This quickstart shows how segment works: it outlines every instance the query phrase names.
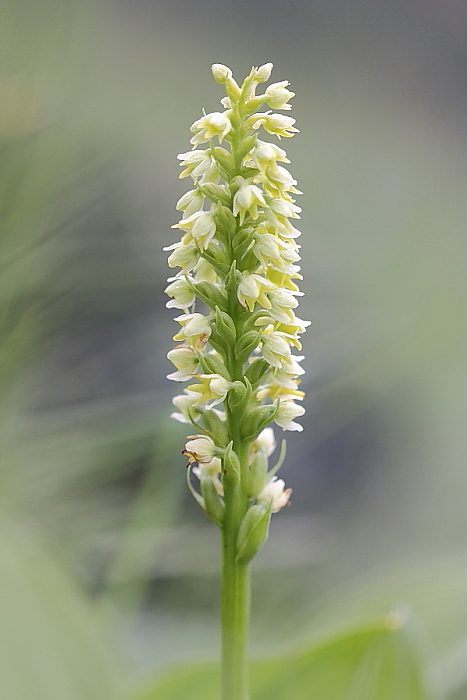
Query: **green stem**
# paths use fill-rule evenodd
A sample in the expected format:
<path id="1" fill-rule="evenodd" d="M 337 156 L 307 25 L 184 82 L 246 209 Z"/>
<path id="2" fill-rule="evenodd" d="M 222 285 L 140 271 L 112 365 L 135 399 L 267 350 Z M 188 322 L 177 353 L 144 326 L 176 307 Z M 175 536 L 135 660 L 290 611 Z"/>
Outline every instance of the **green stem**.
<path id="1" fill-rule="evenodd" d="M 230 528 L 226 528 L 223 537 L 222 586 L 221 622 L 222 632 L 222 700 L 248 700 L 248 675 L 247 660 L 250 608 L 250 578 L 248 565 L 235 562 L 235 538 L 231 538 Z"/>
<path id="2" fill-rule="evenodd" d="M 242 441 L 239 428 L 240 418 L 235 411 L 227 410 L 229 431 L 234 443 L 234 449 L 240 460 L 241 474 L 240 480 L 225 479 L 225 515 L 222 536 L 221 628 L 222 646 L 222 700 L 248 700 L 248 645 L 250 610 L 250 579 L 249 564 L 236 562 L 236 542 L 240 525 L 248 508 L 248 499 L 245 492 L 245 474 L 248 463 L 249 444 Z"/>
<path id="3" fill-rule="evenodd" d="M 233 442 L 233 448 L 240 461 L 240 479 L 224 479 L 224 497 L 225 507 L 224 524 L 222 530 L 222 574 L 221 591 L 222 687 L 222 700 L 249 700 L 248 682 L 248 646 L 250 611 L 250 575 L 249 564 L 236 562 L 236 544 L 239 528 L 249 506 L 246 490 L 246 479 L 248 467 L 249 443 L 242 440 L 240 429 L 242 415 L 227 406 L 226 412 L 229 437 Z M 226 359 L 227 368 L 234 381 L 243 379 L 243 367 L 237 360 L 232 347 Z M 234 289 L 229 292 L 229 311 L 239 333 L 238 315 L 241 310 Z M 235 130 L 231 148 L 238 173 L 241 167 L 236 152 L 241 135 L 241 118 L 239 114 L 240 123 Z M 233 261 L 233 253 L 230 240 L 229 251 Z"/>

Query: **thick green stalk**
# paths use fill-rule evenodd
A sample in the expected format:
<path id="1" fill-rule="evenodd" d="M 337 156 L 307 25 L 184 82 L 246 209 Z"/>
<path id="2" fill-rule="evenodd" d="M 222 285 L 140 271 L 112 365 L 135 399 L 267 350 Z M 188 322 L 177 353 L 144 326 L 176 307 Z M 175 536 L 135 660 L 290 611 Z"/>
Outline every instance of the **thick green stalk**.
<path id="1" fill-rule="evenodd" d="M 240 431 L 241 414 L 227 406 L 226 411 L 229 436 L 233 443 L 233 448 L 240 461 L 240 479 L 231 480 L 226 478 L 224 484 L 225 515 L 222 533 L 221 626 L 222 656 L 222 700 L 249 700 L 248 682 L 248 646 L 250 615 L 250 575 L 249 564 L 236 561 L 236 542 L 240 525 L 248 509 L 248 500 L 245 487 L 248 464 L 249 443 L 243 442 Z M 243 366 L 239 364 L 232 349 L 227 360 L 227 367 L 233 380 L 243 380 Z M 229 308 L 238 333 L 239 327 L 237 316 L 240 309 L 235 290 L 230 290 L 229 295 Z M 240 117 L 231 146 L 237 169 L 241 166 L 236 156 L 236 147 L 241 136 L 241 122 Z M 231 260 L 233 260 L 232 250 L 230 249 Z"/>
<path id="2" fill-rule="evenodd" d="M 222 582 L 221 624 L 222 632 L 222 700 L 247 700 L 249 696 L 248 691 L 248 676 L 247 661 L 250 607 L 250 585 L 249 564 L 235 562 L 237 529 L 233 521 L 237 519 L 237 505 L 235 496 L 230 504 L 226 500 L 226 525 L 223 531 Z"/>
<path id="3" fill-rule="evenodd" d="M 240 461 L 240 479 L 225 479 L 225 514 L 222 532 L 222 563 L 221 608 L 222 668 L 222 700 L 248 700 L 248 645 L 250 610 L 250 579 L 249 564 L 236 562 L 236 544 L 239 528 L 248 508 L 248 500 L 245 489 L 245 479 L 248 466 L 249 443 L 242 440 L 240 432 L 241 415 L 227 407 L 227 420 L 230 437 L 233 441 L 233 448 Z M 236 379 L 241 369 L 237 365 L 235 358 L 231 355 L 229 371 Z"/>

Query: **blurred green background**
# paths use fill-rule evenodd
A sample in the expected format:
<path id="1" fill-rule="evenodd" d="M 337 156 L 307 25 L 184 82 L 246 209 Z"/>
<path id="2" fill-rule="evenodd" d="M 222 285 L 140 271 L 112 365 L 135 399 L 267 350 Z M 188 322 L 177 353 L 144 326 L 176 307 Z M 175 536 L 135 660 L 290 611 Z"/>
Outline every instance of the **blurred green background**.
<path id="1" fill-rule="evenodd" d="M 465 479 L 465 261 L 467 7 L 462 0 L 261 0 L 78 0 L 3 0 L 0 10 L 0 696 L 8 700 L 84 700 L 128 697 L 177 664 L 218 658 L 218 534 L 186 493 L 182 446 L 186 430 L 169 419 L 174 388 L 165 378 L 175 327 L 163 293 L 168 272 L 162 247 L 177 241 L 175 203 L 188 184 L 179 181 L 176 154 L 189 148 L 189 127 L 202 110 L 217 111 L 222 93 L 210 75 L 211 62 L 228 64 L 240 80 L 253 65 L 274 62 L 273 80 L 290 79 L 299 134 L 285 145 L 301 190 L 304 292 L 299 315 L 314 322 L 305 337 L 307 409 L 303 434 L 292 434 L 282 475 L 294 491 L 291 508 L 274 517 L 270 538 L 254 565 L 252 654 L 282 658 L 336 627 L 369 623 L 394 608 L 410 611 L 425 681 L 435 695 L 457 700 L 465 695 L 464 495 Z M 177 691 L 149 690 L 144 699 L 189 697 L 181 685 Z M 333 698 L 383 698 L 383 694 L 338 695 Z M 296 689 L 296 699 L 315 696 Z"/>

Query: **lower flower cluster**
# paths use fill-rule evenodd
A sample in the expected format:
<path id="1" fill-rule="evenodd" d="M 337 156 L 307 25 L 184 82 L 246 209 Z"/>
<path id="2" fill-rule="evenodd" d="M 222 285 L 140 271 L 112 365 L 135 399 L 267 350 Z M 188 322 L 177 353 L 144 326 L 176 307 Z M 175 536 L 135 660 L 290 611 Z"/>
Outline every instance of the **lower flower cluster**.
<path id="1" fill-rule="evenodd" d="M 180 177 L 190 177 L 194 186 L 176 204 L 183 217 L 175 227 L 183 232 L 182 240 L 170 246 L 169 266 L 181 269 L 171 278 L 165 292 L 172 298 L 166 305 L 182 312 L 176 319 L 180 327 L 174 339 L 179 344 L 167 354 L 176 370 L 167 376 L 177 382 L 190 382 L 182 394 L 174 398 L 174 418 L 195 428 L 197 434 L 189 437 L 184 450 L 192 473 L 199 479 L 199 492 L 188 481 L 194 496 L 214 521 L 221 525 L 229 480 L 237 480 L 250 506 L 238 535 L 239 556 L 247 560 L 255 547 L 250 532 L 266 535 L 270 514 L 287 505 L 291 492 L 275 474 L 283 458 L 284 448 L 277 465 L 269 471 L 268 460 L 275 448 L 274 432 L 268 425 L 272 420 L 285 431 L 302 431 L 295 419 L 303 415 L 303 392 L 299 387 L 303 370 L 300 364 L 303 357 L 292 352 L 302 350 L 299 338 L 309 324 L 294 315 L 301 294 L 296 281 L 300 280 L 298 231 L 290 221 L 299 218 L 300 209 L 291 195 L 299 193 L 295 180 L 282 164 L 290 162 L 281 147 L 258 139 L 259 128 L 278 137 L 291 137 L 296 131 L 293 118 L 275 113 L 270 109 L 290 110 L 289 100 L 294 94 L 287 89 L 287 80 L 269 86 L 263 94 L 256 95 L 257 86 L 269 79 L 272 63 L 253 69 L 240 87 L 227 67 L 215 63 L 213 70 L 214 79 L 225 86 L 224 111 L 205 114 L 192 125 L 192 150 L 179 156 L 183 170 Z M 194 311 L 197 299 L 204 306 L 204 312 Z M 265 104 L 270 110 L 258 111 Z"/>

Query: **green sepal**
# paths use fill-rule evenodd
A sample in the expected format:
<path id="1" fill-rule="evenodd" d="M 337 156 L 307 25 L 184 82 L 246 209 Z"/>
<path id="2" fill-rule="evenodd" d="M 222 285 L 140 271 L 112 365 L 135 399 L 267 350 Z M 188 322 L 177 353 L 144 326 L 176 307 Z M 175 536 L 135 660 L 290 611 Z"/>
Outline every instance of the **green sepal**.
<path id="1" fill-rule="evenodd" d="M 271 367 L 267 361 L 263 357 L 258 357 L 253 360 L 246 370 L 244 375 L 250 382 L 253 388 L 256 389 L 259 384 L 264 377 L 271 371 Z"/>
<path id="2" fill-rule="evenodd" d="M 224 339 L 226 344 L 230 346 L 234 344 L 236 340 L 236 330 L 234 322 L 228 314 L 222 311 L 217 307 L 215 310 L 215 331 Z"/>
<path id="3" fill-rule="evenodd" d="M 240 480 L 240 472 L 241 470 L 239 458 L 233 449 L 233 440 L 227 446 L 222 457 L 222 461 L 224 473 L 224 477 L 228 480 L 232 480 L 233 479 L 237 481 Z"/>
<path id="4" fill-rule="evenodd" d="M 216 445 L 224 449 L 227 446 L 229 441 L 226 423 L 220 417 L 216 411 L 212 409 L 207 409 L 202 412 L 201 416 L 206 434 L 211 437 Z"/>
<path id="5" fill-rule="evenodd" d="M 260 432 L 273 420 L 277 412 L 277 406 L 269 404 L 270 405 L 263 405 L 255 408 L 245 414 L 242 421 L 242 436 L 244 440 L 254 440 Z"/>
<path id="6" fill-rule="evenodd" d="M 247 563 L 252 560 L 260 548 L 268 538 L 271 513 L 271 503 L 267 506 L 257 504 L 250 507 L 245 516 L 240 526 L 236 545 L 237 551 L 236 562 Z"/>
<path id="7" fill-rule="evenodd" d="M 238 257 L 245 253 L 251 244 L 254 239 L 254 230 L 251 228 L 243 228 L 234 235 L 232 242 L 233 252 L 236 257 Z"/>
<path id="8" fill-rule="evenodd" d="M 216 285 L 210 282 L 202 281 L 194 283 L 190 281 L 188 283 L 192 290 L 200 300 L 213 310 L 218 307 L 222 310 L 226 311 L 228 307 L 228 299 Z"/>
<path id="9" fill-rule="evenodd" d="M 226 236 L 230 238 L 235 234 L 237 223 L 235 218 L 231 210 L 227 207 L 221 204 L 218 204 L 215 211 L 216 231 L 222 233 Z"/>
<path id="10" fill-rule="evenodd" d="M 263 489 L 266 482 L 266 478 L 268 467 L 268 459 L 264 451 L 260 449 L 254 455 L 249 465 L 248 475 L 246 487 L 246 493 L 249 498 L 256 498 L 257 494 Z"/>
<path id="11" fill-rule="evenodd" d="M 256 133 L 251 135 L 247 136 L 241 140 L 236 152 L 237 157 L 241 162 L 245 157 L 257 144 L 258 138 Z M 257 174 L 260 171 L 256 170 Z"/>
<path id="12" fill-rule="evenodd" d="M 269 316 L 268 312 L 263 309 L 259 309 L 252 313 L 247 310 L 242 313 L 238 318 L 238 322 L 243 332 L 255 330 L 257 331 L 259 326 L 255 324 L 257 320 L 262 317 Z M 271 317 L 271 323 L 274 323 L 274 321 Z"/>
<path id="13" fill-rule="evenodd" d="M 227 359 L 227 355 L 225 345 L 221 338 L 213 331 L 209 337 L 209 343 L 211 347 L 221 355 L 225 359 Z"/>
<path id="14" fill-rule="evenodd" d="M 233 196 L 234 195 L 235 195 L 238 190 L 244 185 L 244 179 L 239 175 L 235 175 L 230 182 L 230 188 Z"/>
<path id="15" fill-rule="evenodd" d="M 230 269 L 225 278 L 225 287 L 228 292 L 236 290 L 241 279 L 241 274 L 236 268 L 236 261 L 234 260 L 231 265 Z"/>
<path id="16" fill-rule="evenodd" d="M 232 381 L 230 375 L 226 367 L 221 358 L 216 356 L 212 354 L 208 354 L 198 353 L 198 361 L 201 368 L 204 374 L 217 374 L 219 375 L 228 381 Z"/>
<path id="17" fill-rule="evenodd" d="M 242 168 L 240 175 L 245 179 L 251 178 L 256 176 L 258 173 L 258 169 L 253 167 L 244 167 L 246 168 Z"/>
<path id="18" fill-rule="evenodd" d="M 227 180 L 231 178 L 235 170 L 235 161 L 232 155 L 225 149 L 221 147 L 211 147 L 211 154 L 216 163 L 219 167 L 221 174 L 225 175 Z"/>
<path id="19" fill-rule="evenodd" d="M 203 500 L 204 501 L 203 508 L 208 517 L 217 525 L 221 527 L 223 523 L 225 508 L 224 503 L 217 492 L 213 481 L 211 477 L 203 477 L 200 482 L 200 489 Z"/>
<path id="20" fill-rule="evenodd" d="M 252 396 L 252 390 L 251 385 L 246 379 L 244 384 L 242 381 L 235 381 L 228 393 L 227 399 L 229 407 L 232 410 L 236 409 L 237 411 L 242 408 L 246 407 L 250 401 Z"/>
<path id="21" fill-rule="evenodd" d="M 248 331 L 241 336 L 236 343 L 234 350 L 236 361 L 242 364 L 258 346 L 262 335 L 261 331 Z"/>
<path id="22" fill-rule="evenodd" d="M 229 207 L 231 206 L 231 196 L 229 191 L 227 191 L 225 186 L 220 185 L 212 183 L 206 183 L 206 184 L 198 186 L 202 193 L 210 200 L 215 203 L 220 202 L 225 205 Z"/>
<path id="23" fill-rule="evenodd" d="M 258 260 L 252 251 L 247 251 L 240 259 L 238 262 L 238 268 L 241 272 L 246 271 L 254 272 L 258 266 Z"/>
<path id="24" fill-rule="evenodd" d="M 232 103 L 236 103 L 239 99 L 241 95 L 241 90 L 237 83 L 233 80 L 227 80 L 224 84 L 225 89 L 228 96 Z"/>
<path id="25" fill-rule="evenodd" d="M 211 243 L 205 251 L 200 251 L 200 256 L 212 265 L 212 266 L 222 279 L 228 272 L 230 268 L 230 259 L 224 248 Z"/>

